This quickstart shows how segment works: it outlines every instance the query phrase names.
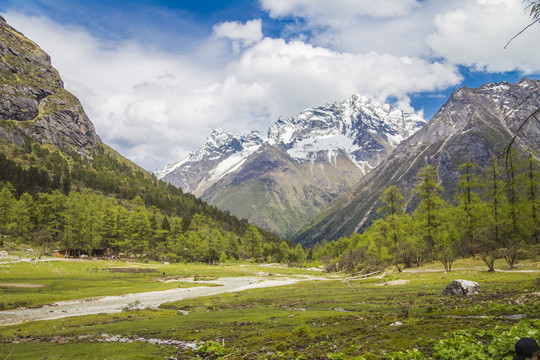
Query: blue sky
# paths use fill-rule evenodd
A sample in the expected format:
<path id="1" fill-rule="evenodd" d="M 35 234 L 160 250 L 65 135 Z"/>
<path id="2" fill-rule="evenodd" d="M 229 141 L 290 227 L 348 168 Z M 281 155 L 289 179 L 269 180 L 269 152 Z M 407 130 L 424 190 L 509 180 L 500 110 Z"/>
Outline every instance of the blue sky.
<path id="1" fill-rule="evenodd" d="M 388 101 L 406 111 L 420 112 L 429 120 L 455 89 L 464 86 L 475 87 L 487 82 L 516 81 L 524 76 L 540 79 L 540 26 L 533 26 L 504 49 L 506 42 L 530 22 L 521 0 L 330 0 L 144 1 L 4 0 L 0 4 L 0 12 L 9 23 L 38 44 L 51 55 L 53 64 L 59 70 L 67 89 L 79 97 L 102 139 L 126 156 L 150 171 L 181 159 L 199 146 L 212 129 L 219 127 L 237 134 L 246 133 L 253 129 L 263 131 L 280 116 L 290 117 L 309 107 L 346 99 L 354 93 L 366 94 L 380 101 Z"/>

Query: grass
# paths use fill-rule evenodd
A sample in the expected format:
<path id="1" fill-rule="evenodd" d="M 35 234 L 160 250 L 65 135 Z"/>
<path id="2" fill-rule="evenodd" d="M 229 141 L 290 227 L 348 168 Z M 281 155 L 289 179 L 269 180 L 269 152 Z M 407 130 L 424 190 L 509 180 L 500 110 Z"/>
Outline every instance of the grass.
<path id="1" fill-rule="evenodd" d="M 121 344 L 97 343 L 103 334 L 204 342 L 211 342 L 202 352 L 141 344 L 126 344 L 125 353 L 152 357 L 155 350 L 180 358 L 218 358 L 224 343 L 226 353 L 233 353 L 227 358 L 270 359 L 306 359 L 353 358 L 379 359 L 395 352 L 416 348 L 426 354 L 431 354 L 435 343 L 457 330 L 502 332 L 518 322 L 510 316 L 523 314 L 528 319 L 540 319 L 540 293 L 539 272 L 522 272 L 518 270 L 540 270 L 538 263 L 524 262 L 517 271 L 488 273 L 479 261 L 468 259 L 456 263 L 452 272 L 445 274 L 439 264 L 430 264 L 416 272 L 394 273 L 382 279 L 347 279 L 343 276 L 333 280 L 311 281 L 273 288 L 255 289 L 169 303 L 156 310 L 125 311 L 117 314 L 104 314 L 24 323 L 0 328 L 0 338 L 4 344 L 2 355 L 13 346 L 13 342 L 28 338 L 38 342 L 16 343 L 12 358 L 56 358 L 45 354 L 56 348 L 66 358 L 85 358 L 82 352 L 91 349 L 96 358 L 123 358 L 124 354 L 104 356 L 109 350 L 112 355 Z M 145 285 L 165 286 L 153 279 L 161 273 L 112 273 L 100 270 L 94 272 L 84 270 L 88 268 L 102 269 L 115 265 L 125 267 L 134 265 L 93 261 L 78 263 L 55 262 L 48 265 L 62 271 L 63 281 L 76 283 L 86 272 L 89 293 L 93 277 L 101 279 L 94 284 L 94 289 L 107 286 L 107 280 L 116 281 L 126 289 L 131 281 L 133 289 L 147 289 Z M 310 271 L 281 267 L 238 265 L 227 266 L 140 264 L 179 276 L 205 276 L 212 277 L 252 275 L 262 271 L 290 275 Z M 473 296 L 444 296 L 440 293 L 450 281 L 460 278 L 478 281 L 482 294 Z M 10 264 L 16 282 L 43 282 L 50 277 L 50 270 L 36 273 L 31 264 Z M 403 285 L 384 285 L 384 280 L 405 280 Z M 65 338 L 68 344 L 49 343 L 53 337 Z M 42 289 L 51 301 L 55 294 Z M 504 262 L 497 262 L 497 269 L 505 269 Z M 0 282 L 5 282 L 5 275 L 0 269 Z M 63 288 L 67 295 L 80 295 Z M 23 294 L 37 289 L 24 289 Z M 87 340 L 78 340 L 81 335 Z"/>

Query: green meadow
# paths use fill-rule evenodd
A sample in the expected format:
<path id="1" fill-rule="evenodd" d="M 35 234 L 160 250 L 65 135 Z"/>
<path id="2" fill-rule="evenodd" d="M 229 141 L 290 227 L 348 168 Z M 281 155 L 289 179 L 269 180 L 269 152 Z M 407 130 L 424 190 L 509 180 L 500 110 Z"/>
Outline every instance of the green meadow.
<path id="1" fill-rule="evenodd" d="M 540 340 L 540 263 L 524 260 L 510 272 L 503 261 L 496 263 L 497 272 L 488 272 L 481 261 L 473 259 L 456 261 L 453 272 L 445 273 L 437 262 L 398 273 L 390 269 L 376 277 L 360 277 L 281 266 L 267 266 L 252 264 L 234 264 L 217 266 L 151 263 L 134 264 L 115 261 L 61 261 L 0 263 L 0 302 L 5 312 L 19 306 L 36 307 L 62 300 L 87 298 L 199 285 L 182 282 L 183 278 L 213 279 L 221 277 L 254 276 L 277 279 L 281 276 L 311 275 L 317 279 L 284 286 L 247 290 L 162 304 L 158 309 L 125 310 L 119 313 L 90 315 L 53 320 L 28 322 L 0 327 L 0 359 L 345 359 L 511 359 L 514 342 L 521 336 L 532 336 Z M 442 291 L 453 279 L 467 279 L 480 283 L 481 294 L 472 296 L 443 296 Z M 35 284 L 44 287 L 13 287 L 5 284 Z M 193 346 L 187 347 L 165 341 L 185 341 Z M 164 271 L 166 278 L 178 280 L 173 282 L 162 282 Z"/>

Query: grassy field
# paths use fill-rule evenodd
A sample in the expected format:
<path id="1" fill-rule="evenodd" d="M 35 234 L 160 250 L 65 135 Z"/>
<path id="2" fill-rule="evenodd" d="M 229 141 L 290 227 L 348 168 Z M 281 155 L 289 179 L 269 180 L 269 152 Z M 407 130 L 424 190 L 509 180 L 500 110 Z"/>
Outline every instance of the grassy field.
<path id="1" fill-rule="evenodd" d="M 273 288 L 255 289 L 164 304 L 157 310 L 142 310 L 32 322 L 0 327 L 0 359 L 149 359 L 170 357 L 182 359 L 194 358 L 225 359 L 414 359 L 412 353 L 401 356 L 398 352 L 417 350 L 425 357 L 433 355 L 437 342 L 463 330 L 474 336 L 474 340 L 487 346 L 495 335 L 507 331 L 513 327 L 529 325 L 539 330 L 540 322 L 540 263 L 522 262 L 517 270 L 507 272 L 504 263 L 497 263 L 498 272 L 488 273 L 481 262 L 469 259 L 458 262 L 451 273 L 444 273 L 437 263 L 402 273 L 387 273 L 381 278 L 347 278 L 345 274 L 326 276 L 326 280 L 310 281 Z M 247 265 L 213 266 L 173 264 L 130 264 L 100 261 L 65 262 L 54 261 L 34 264 L 24 263 L 0 264 L 0 283 L 28 283 L 46 285 L 40 288 L 26 288 L 0 287 L 0 294 L 5 307 L 21 302 L 34 306 L 60 300 L 143 291 L 159 290 L 180 284 L 157 281 L 164 271 L 170 277 L 198 276 L 203 277 L 242 276 L 266 273 L 289 275 L 300 274 L 325 275 L 319 272 L 289 268 Z M 442 296 L 441 291 L 453 279 L 468 279 L 480 283 L 481 294 L 473 296 Z M 147 339 L 187 341 L 199 344 L 199 351 L 172 344 L 150 344 Z M 157 272 L 113 272 L 112 267 L 155 268 Z"/>

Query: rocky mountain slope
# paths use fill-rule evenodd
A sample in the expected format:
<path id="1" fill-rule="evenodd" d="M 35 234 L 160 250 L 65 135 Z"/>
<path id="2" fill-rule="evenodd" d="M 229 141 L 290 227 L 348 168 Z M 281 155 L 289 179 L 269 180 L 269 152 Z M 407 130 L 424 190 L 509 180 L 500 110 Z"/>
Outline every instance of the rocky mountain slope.
<path id="1" fill-rule="evenodd" d="M 34 43 L 6 23 L 5 19 L 0 16 L 0 138 L 19 145 L 23 145 L 25 138 L 43 144 L 50 144 L 88 156 L 95 145 L 101 142 L 94 129 L 93 125 L 86 115 L 79 101 L 63 88 L 63 83 L 58 73 L 51 65 L 50 57 Z"/>
<path id="2" fill-rule="evenodd" d="M 222 209 L 284 236 L 290 236 L 341 193 L 346 190 L 385 159 L 394 147 L 424 124 L 424 120 L 415 114 L 407 114 L 386 104 L 381 104 L 363 96 L 353 95 L 349 100 L 306 110 L 296 117 L 281 118 L 269 127 L 267 138 L 255 132 L 245 136 L 236 136 L 216 129 L 202 146 L 182 161 L 155 172 L 156 176 L 198 196 Z"/>
<path id="3" fill-rule="evenodd" d="M 380 205 L 377 200 L 387 186 L 398 185 L 409 200 L 416 181 L 416 176 L 420 168 L 427 163 L 434 165 L 439 173 L 440 183 L 446 188 L 445 196 L 453 196 L 458 178 L 457 166 L 469 160 L 483 167 L 489 164 L 491 157 L 500 155 L 528 116 L 540 107 L 540 80 L 523 79 L 515 84 L 505 83 L 487 84 L 477 88 L 463 88 L 456 90 L 431 121 L 397 147 L 388 158 L 353 187 L 334 201 L 309 224 L 295 236 L 294 240 L 306 245 L 311 245 L 326 240 L 335 240 L 343 236 L 349 236 L 371 222 L 376 215 L 376 210 Z M 537 150 L 540 148 L 540 125 L 533 119 L 524 126 L 516 140 L 515 146 Z"/>

